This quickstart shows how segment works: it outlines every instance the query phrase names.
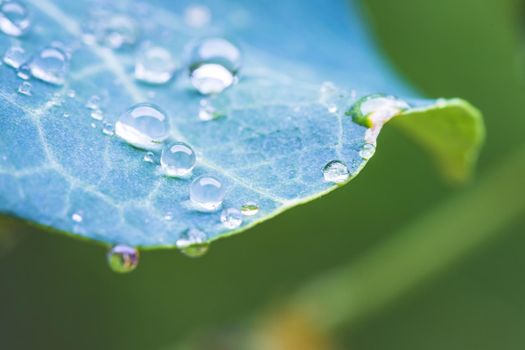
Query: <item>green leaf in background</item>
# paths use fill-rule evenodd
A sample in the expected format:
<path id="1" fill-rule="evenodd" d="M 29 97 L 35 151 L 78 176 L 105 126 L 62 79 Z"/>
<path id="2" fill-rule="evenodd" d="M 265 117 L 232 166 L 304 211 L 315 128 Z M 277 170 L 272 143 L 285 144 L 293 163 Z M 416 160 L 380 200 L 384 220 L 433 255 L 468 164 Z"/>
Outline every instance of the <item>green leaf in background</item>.
<path id="1" fill-rule="evenodd" d="M 445 174 L 452 180 L 464 180 L 469 174 L 483 139 L 483 125 L 479 112 L 462 100 L 424 101 L 414 97 L 414 93 L 392 74 L 379 57 L 363 27 L 355 7 L 344 1 L 334 1 L 327 5 L 321 1 L 287 1 L 266 6 L 264 1 L 245 3 L 234 1 L 208 4 L 218 21 L 202 27 L 195 24 L 195 14 L 183 14 L 186 4 L 161 1 L 140 4 L 124 1 L 76 2 L 35 0 L 27 2 L 32 22 L 28 32 L 19 38 L 2 34 L 0 46 L 4 51 L 20 47 L 32 57 L 42 56 L 46 48 L 59 48 L 72 52 L 64 83 L 60 77 L 42 82 L 42 73 L 32 67 L 33 78 L 23 82 L 25 64 L 16 71 L 6 63 L 0 67 L 0 211 L 61 231 L 102 242 L 148 248 L 179 246 L 210 241 L 242 231 L 283 211 L 327 193 L 355 177 L 374 154 L 377 137 L 383 125 L 394 116 L 400 116 L 397 123 L 434 154 Z M 132 147 L 115 136 L 112 127 L 129 107 L 144 102 L 156 104 L 168 115 L 169 136 L 165 142 L 185 142 L 194 149 L 198 162 L 191 175 L 182 179 L 165 176 L 158 168 L 159 150 L 151 153 Z M 213 36 L 232 38 L 241 48 L 245 59 L 237 83 L 218 96 L 206 98 L 196 92 L 188 78 L 187 67 L 195 64 L 186 49 L 200 39 Z M 172 81 L 155 87 L 135 81 L 137 57 L 145 51 L 144 42 L 167 49 L 176 58 L 177 74 Z M 220 206 L 235 217 L 228 224 L 228 212 L 197 210 L 189 194 L 195 180 L 202 176 L 213 176 L 226 191 Z M 94 25 L 96 33 L 102 15 L 111 23 L 117 17 L 116 28 L 103 28 L 103 38 L 86 36 Z M 378 92 L 405 96 L 407 102 L 383 95 L 371 99 L 366 97 Z M 132 42 L 119 42 L 124 37 Z"/>

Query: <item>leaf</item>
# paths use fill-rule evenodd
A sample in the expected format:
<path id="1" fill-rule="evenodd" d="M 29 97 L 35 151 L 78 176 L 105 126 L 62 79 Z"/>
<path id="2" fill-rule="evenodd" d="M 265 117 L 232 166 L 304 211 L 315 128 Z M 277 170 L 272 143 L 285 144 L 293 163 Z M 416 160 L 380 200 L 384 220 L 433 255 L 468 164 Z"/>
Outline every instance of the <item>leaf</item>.
<path id="1" fill-rule="evenodd" d="M 166 47 L 179 58 L 180 73 L 171 84 L 155 87 L 134 82 L 133 73 L 134 58 L 141 46 L 115 51 L 96 44 L 82 45 L 83 26 L 90 21 L 93 5 L 87 1 L 68 1 L 30 0 L 28 6 L 33 15 L 32 31 L 19 41 L 27 51 L 34 52 L 57 40 L 74 49 L 69 75 L 64 86 L 58 87 L 32 79 L 32 97 L 16 93 L 21 81 L 7 64 L 0 67 L 0 212 L 16 216 L 59 231 L 105 243 L 119 243 L 146 248 L 172 247 L 191 229 L 203 231 L 209 241 L 243 231 L 286 210 L 336 189 L 340 186 L 324 181 L 322 168 L 336 159 L 346 164 L 351 175 L 348 182 L 361 171 L 372 154 L 366 147 L 374 143 L 383 124 L 395 115 L 405 116 L 397 123 L 433 151 L 448 175 L 456 179 L 466 177 L 482 141 L 482 123 L 479 113 L 462 100 L 430 101 L 411 100 L 414 107 L 378 118 L 368 127 L 356 123 L 348 112 L 369 93 L 386 92 L 409 96 L 414 93 L 394 76 L 380 59 L 362 25 L 354 5 L 348 10 L 346 1 L 334 2 L 328 6 L 320 0 L 306 3 L 298 0 L 268 5 L 263 1 L 209 3 L 214 22 L 203 29 L 190 28 L 181 16 L 186 4 L 162 1 L 140 4 L 124 1 L 102 1 L 95 4 L 132 17 L 140 25 L 140 39 Z M 121 113 L 135 103 L 149 101 L 161 106 L 170 115 L 171 139 L 190 143 L 197 153 L 198 163 L 190 179 L 175 179 L 161 175 L 154 164 L 143 161 L 144 151 L 134 148 L 117 138 L 103 135 L 101 122 L 92 119 L 85 105 L 93 95 L 101 96 L 105 121 L 115 123 Z M 192 89 L 183 68 L 186 64 L 185 47 L 196 39 L 214 35 L 232 38 L 243 48 L 245 59 L 238 84 L 209 102 L 221 118 L 205 122 L 197 118 L 202 97 Z M 191 208 L 187 191 L 192 179 L 203 174 L 212 174 L 228 186 L 223 208 L 238 208 L 247 203 L 256 203 L 260 209 L 257 215 L 243 218 L 243 226 L 232 230 L 221 225 L 220 212 L 203 213 Z M 4 35 L 0 38 L 0 49 L 6 50 L 15 40 Z M 353 89 L 338 88 L 335 84 Z"/>

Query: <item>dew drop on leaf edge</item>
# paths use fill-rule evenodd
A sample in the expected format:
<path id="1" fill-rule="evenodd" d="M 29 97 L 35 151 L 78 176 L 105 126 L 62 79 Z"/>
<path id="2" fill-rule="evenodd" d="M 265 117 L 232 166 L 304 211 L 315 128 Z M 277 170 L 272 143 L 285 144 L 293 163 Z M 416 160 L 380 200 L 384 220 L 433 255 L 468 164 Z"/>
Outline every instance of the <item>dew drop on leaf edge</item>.
<path id="1" fill-rule="evenodd" d="M 182 236 L 176 241 L 176 245 L 179 250 L 186 256 L 194 258 L 203 256 L 207 252 L 209 248 L 209 243 L 207 243 L 207 237 L 205 233 L 195 228 L 191 228 L 182 234 Z"/>
<path id="2" fill-rule="evenodd" d="M 323 169 L 324 181 L 338 184 L 346 182 L 350 176 L 350 172 L 347 166 L 343 162 L 336 160 L 328 162 Z"/>
<path id="3" fill-rule="evenodd" d="M 126 245 L 119 244 L 112 247 L 109 251 L 107 255 L 107 259 L 109 267 L 115 272 L 120 273 L 127 273 L 132 271 L 138 266 L 139 260 L 139 253 L 137 249 Z"/>

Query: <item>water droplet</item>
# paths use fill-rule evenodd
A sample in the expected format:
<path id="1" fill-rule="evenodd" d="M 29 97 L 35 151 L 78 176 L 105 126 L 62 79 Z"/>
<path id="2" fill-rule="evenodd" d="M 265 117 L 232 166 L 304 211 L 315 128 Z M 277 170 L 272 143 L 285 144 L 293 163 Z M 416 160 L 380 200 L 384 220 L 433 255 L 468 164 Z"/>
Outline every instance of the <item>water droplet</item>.
<path id="1" fill-rule="evenodd" d="M 205 211 L 214 211 L 220 208 L 224 199 L 226 191 L 223 183 L 215 177 L 209 176 L 200 176 L 191 183 L 190 188 L 190 200 L 198 210 Z"/>
<path id="2" fill-rule="evenodd" d="M 375 153 L 376 149 L 376 146 L 373 144 L 368 144 L 368 143 L 363 146 L 359 153 L 360 157 L 366 160 L 368 160 L 372 158 Z"/>
<path id="3" fill-rule="evenodd" d="M 85 107 L 91 110 L 96 110 L 100 109 L 101 98 L 99 96 L 95 95 L 94 95 L 89 98 L 90 99 L 86 102 Z"/>
<path id="4" fill-rule="evenodd" d="M 209 24 L 211 20 L 212 15 L 210 10 L 207 6 L 199 5 L 191 5 L 186 8 L 184 15 L 184 19 L 187 25 L 194 28 L 201 28 Z"/>
<path id="5" fill-rule="evenodd" d="M 28 81 L 24 81 L 19 85 L 18 89 L 18 93 L 23 94 L 21 95 L 31 96 L 32 94 L 32 87 L 31 83 L 27 82 Z"/>
<path id="6" fill-rule="evenodd" d="M 181 238 L 176 241 L 176 245 L 179 250 L 184 254 L 190 257 L 200 257 L 204 255 L 209 249 L 209 245 L 207 242 L 207 236 L 202 231 L 192 228 L 183 234 Z"/>
<path id="7" fill-rule="evenodd" d="M 66 53 L 59 49 L 54 47 L 49 47 L 42 50 L 30 61 L 29 66 L 32 76 L 45 82 L 56 85 L 63 85 L 69 69 L 69 59 Z"/>
<path id="8" fill-rule="evenodd" d="M 29 12 L 25 5 L 17 1 L 8 1 L 4 2 L 0 2 L 0 30 L 4 33 L 11 36 L 18 37 L 24 34 L 30 29 L 31 23 Z"/>
<path id="9" fill-rule="evenodd" d="M 67 96 L 70 98 L 75 98 L 76 96 L 76 94 L 75 90 L 71 90 L 73 89 L 69 90 L 68 89 Z"/>
<path id="10" fill-rule="evenodd" d="M 104 115 L 102 111 L 99 109 L 95 109 L 97 110 L 93 110 L 90 115 L 92 119 L 100 121 L 104 119 Z"/>
<path id="11" fill-rule="evenodd" d="M 200 93 L 207 95 L 220 93 L 234 83 L 236 79 L 236 75 L 241 65 L 241 54 L 238 48 L 227 40 L 220 38 L 210 38 L 202 41 L 194 47 L 191 58 L 190 71 L 190 76 L 192 84 Z"/>
<path id="12" fill-rule="evenodd" d="M 166 212 L 163 217 L 164 219 L 164 220 L 168 221 L 172 221 L 174 217 L 173 213 L 171 212 Z"/>
<path id="13" fill-rule="evenodd" d="M 223 225 L 228 229 L 236 229 L 242 224 L 243 218 L 242 212 L 235 208 L 227 208 L 229 209 L 224 209 L 221 214 L 220 219 Z"/>
<path id="14" fill-rule="evenodd" d="M 104 16 L 98 20 L 92 25 L 95 39 L 99 43 L 104 46 L 114 49 L 119 49 L 125 46 L 130 46 L 135 44 L 138 38 L 138 26 L 135 20 L 125 15 L 113 14 L 108 16 Z"/>
<path id="15" fill-rule="evenodd" d="M 166 113 L 156 106 L 148 103 L 141 103 L 133 106 L 122 114 L 116 124 L 115 129 L 116 134 L 130 144 L 136 147 L 146 149 L 160 149 L 161 143 L 167 139 L 169 135 L 169 126 Z"/>
<path id="16" fill-rule="evenodd" d="M 104 120 L 102 128 L 102 133 L 108 136 L 113 136 L 114 134 L 114 128 L 112 123 Z"/>
<path id="17" fill-rule="evenodd" d="M 93 121 L 90 125 L 94 130 L 97 126 Z"/>
<path id="18" fill-rule="evenodd" d="M 134 75 L 136 80 L 151 84 L 163 84 L 168 82 L 173 76 L 175 69 L 175 62 L 170 52 L 164 48 L 155 46 L 151 47 L 148 47 L 138 55 L 135 65 Z"/>
<path id="19" fill-rule="evenodd" d="M 160 162 L 162 170 L 166 175 L 176 177 L 184 177 L 190 174 L 194 167 L 196 162 L 196 155 L 192 148 L 188 144 L 181 142 L 177 142 L 164 147 L 161 154 Z"/>
<path id="20" fill-rule="evenodd" d="M 143 158 L 144 161 L 148 163 L 155 163 L 155 154 L 153 152 L 149 151 L 147 152 L 146 152 Z"/>
<path id="21" fill-rule="evenodd" d="M 370 128 L 378 126 L 381 126 L 393 117 L 410 107 L 407 102 L 404 101 L 392 96 L 387 96 L 379 94 L 367 96 L 357 101 L 347 113 L 346 111 L 346 115 L 351 116 L 356 123 Z"/>
<path id="22" fill-rule="evenodd" d="M 30 58 L 26 51 L 22 47 L 17 45 L 13 45 L 8 48 L 4 54 L 3 58 L 3 62 L 9 66 L 13 68 L 17 69 L 25 62 Z"/>
<path id="23" fill-rule="evenodd" d="M 254 216 L 258 214 L 259 210 L 259 209 L 258 205 L 254 202 L 247 202 L 241 206 L 241 213 L 245 216 Z"/>
<path id="24" fill-rule="evenodd" d="M 29 79 L 31 75 L 31 71 L 29 66 L 27 63 L 23 63 L 17 70 L 17 76 L 22 79 L 24 80 L 28 80 Z"/>
<path id="25" fill-rule="evenodd" d="M 114 245 L 107 254 L 107 258 L 109 266 L 114 272 L 123 273 L 131 272 L 138 266 L 139 260 L 139 253 L 137 249 L 124 245 Z"/>
<path id="26" fill-rule="evenodd" d="M 70 116 L 71 115 L 67 112 L 64 112 L 63 115 L 64 118 L 69 118 Z"/>
<path id="27" fill-rule="evenodd" d="M 328 163 L 323 169 L 323 174 L 325 181 L 340 184 L 338 183 L 343 183 L 347 181 L 350 177 L 350 173 L 348 168 L 342 161 L 335 160 Z"/>
<path id="28" fill-rule="evenodd" d="M 82 214 L 77 212 L 78 213 L 73 213 L 71 217 L 71 218 L 74 222 L 81 223 L 83 221 L 83 217 Z"/>

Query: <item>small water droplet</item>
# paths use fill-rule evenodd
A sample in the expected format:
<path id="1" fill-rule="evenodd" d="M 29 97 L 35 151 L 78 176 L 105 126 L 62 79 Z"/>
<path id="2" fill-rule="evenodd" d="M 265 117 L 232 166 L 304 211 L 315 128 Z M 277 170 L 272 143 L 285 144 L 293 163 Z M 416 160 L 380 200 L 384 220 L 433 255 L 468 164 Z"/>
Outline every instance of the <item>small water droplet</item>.
<path id="1" fill-rule="evenodd" d="M 207 95 L 220 93 L 234 83 L 239 69 L 241 65 L 241 54 L 238 48 L 227 40 L 220 38 L 210 38 L 202 41 L 194 47 L 191 57 L 190 72 L 190 76 L 192 84 L 200 93 Z"/>
<path id="2" fill-rule="evenodd" d="M 331 82 L 324 82 L 321 86 L 320 90 L 320 94 L 319 101 L 323 106 L 325 106 L 330 113 L 337 113 L 338 109 L 338 105 L 342 97 L 335 85 Z"/>
<path id="3" fill-rule="evenodd" d="M 92 33 L 88 33 L 87 43 L 90 44 L 95 41 L 104 46 L 114 49 L 119 49 L 125 46 L 132 46 L 137 42 L 138 36 L 138 25 L 135 20 L 125 15 L 117 14 L 118 15 L 112 14 L 113 15 L 103 16 L 97 20 L 92 25 Z"/>
<path id="4" fill-rule="evenodd" d="M 83 221 L 83 217 L 81 213 L 80 213 L 77 212 L 72 214 L 71 218 L 74 222 L 81 223 Z"/>
<path id="5" fill-rule="evenodd" d="M 220 113 L 209 103 L 209 101 L 205 99 L 200 100 L 200 106 L 198 116 L 200 120 L 205 121 L 209 121 L 218 119 L 224 116 Z"/>
<path id="6" fill-rule="evenodd" d="M 0 30 L 4 33 L 11 36 L 16 37 L 22 36 L 24 34 L 28 31 L 31 25 L 31 21 L 28 10 L 25 5 L 17 1 L 7 1 L 3 2 L 0 2 Z"/>
<path id="7" fill-rule="evenodd" d="M 121 273 L 127 273 L 132 271 L 138 266 L 139 260 L 139 254 L 138 250 L 132 247 L 125 245 L 115 245 L 108 251 L 107 258 L 109 266 L 114 272 Z"/>
<path id="8" fill-rule="evenodd" d="M 368 160 L 372 158 L 375 153 L 376 149 L 376 146 L 373 144 L 368 144 L 368 143 L 363 146 L 359 153 L 360 157 L 366 160 Z"/>
<path id="9" fill-rule="evenodd" d="M 93 110 L 90 115 L 92 119 L 100 121 L 104 119 L 104 115 L 102 111 L 99 109 L 95 109 L 97 110 Z"/>
<path id="10" fill-rule="evenodd" d="M 97 126 L 93 121 L 90 125 L 94 130 Z"/>
<path id="11" fill-rule="evenodd" d="M 30 61 L 29 66 L 32 76 L 45 82 L 56 85 L 63 85 L 69 69 L 69 59 L 66 53 L 59 49 L 54 47 L 49 47 L 42 50 Z"/>
<path id="12" fill-rule="evenodd" d="M 209 249 L 209 245 L 207 242 L 207 236 L 201 231 L 197 229 L 192 228 L 183 234 L 181 238 L 176 241 L 176 245 L 179 250 L 184 254 L 190 257 L 200 257 L 204 255 Z"/>
<path id="13" fill-rule="evenodd" d="M 328 163 L 323 169 L 323 174 L 325 181 L 340 184 L 338 183 L 343 183 L 347 181 L 350 177 L 350 173 L 348 168 L 342 161 L 335 160 Z"/>
<path id="14" fill-rule="evenodd" d="M 100 109 L 101 98 L 99 96 L 95 95 L 94 95 L 89 98 L 90 99 L 86 102 L 85 107 L 91 110 L 96 110 Z"/>
<path id="15" fill-rule="evenodd" d="M 245 216 L 254 216 L 258 214 L 259 210 L 259 206 L 254 202 L 247 202 L 241 206 L 241 213 Z"/>
<path id="16" fill-rule="evenodd" d="M 224 199 L 226 192 L 224 184 L 218 179 L 212 176 L 205 176 L 207 175 L 199 177 L 192 182 L 190 186 L 190 199 L 197 210 L 205 211 L 209 212 L 214 211 L 220 208 Z"/>
<path id="17" fill-rule="evenodd" d="M 70 116 L 71 115 L 67 112 L 64 112 L 63 115 L 64 118 L 69 118 Z"/>
<path id="18" fill-rule="evenodd" d="M 32 94 L 32 87 L 31 83 L 27 82 L 28 81 L 23 81 L 19 86 L 17 91 L 19 92 L 17 93 L 27 96 L 31 96 Z"/>
<path id="19" fill-rule="evenodd" d="M 201 28 L 209 24 L 211 20 L 212 16 L 210 9 L 206 6 L 202 5 L 191 5 L 186 8 L 184 15 L 184 19 L 187 25 L 194 28 Z"/>
<path id="20" fill-rule="evenodd" d="M 102 133 L 105 135 L 109 136 L 113 136 L 114 134 L 114 128 L 112 123 L 104 120 L 102 128 Z"/>
<path id="21" fill-rule="evenodd" d="M 139 53 L 135 65 L 134 75 L 136 80 L 151 84 L 163 84 L 168 82 L 173 76 L 175 69 L 175 62 L 170 52 L 164 48 L 156 46 L 148 47 Z"/>
<path id="22" fill-rule="evenodd" d="M 189 175 L 195 166 L 196 160 L 196 156 L 194 150 L 188 144 L 181 142 L 177 142 L 164 147 L 161 154 L 160 162 L 162 170 L 166 175 L 176 177 L 185 177 Z"/>
<path id="23" fill-rule="evenodd" d="M 3 62 L 12 68 L 17 69 L 25 62 L 29 59 L 29 56 L 25 50 L 25 49 L 17 45 L 13 45 L 8 48 L 4 54 L 3 58 Z"/>
<path id="24" fill-rule="evenodd" d="M 393 96 L 389 96 L 378 94 L 368 96 L 364 97 L 357 101 L 345 115 L 351 116 L 354 121 L 359 124 L 370 128 L 378 126 L 381 126 L 393 117 L 410 107 L 408 103 Z"/>
<path id="25" fill-rule="evenodd" d="M 75 98 L 76 96 L 76 94 L 75 90 L 71 90 L 73 89 L 69 90 L 68 89 L 67 96 L 70 98 Z"/>
<path id="26" fill-rule="evenodd" d="M 239 227 L 242 223 L 243 219 L 243 214 L 238 209 L 234 208 L 227 208 L 229 209 L 224 209 L 221 214 L 220 219 L 223 225 L 228 229 L 235 229 Z"/>
<path id="27" fill-rule="evenodd" d="M 173 213 L 169 211 L 170 212 L 166 212 L 163 217 L 164 219 L 164 220 L 168 221 L 172 221 L 174 217 Z"/>
<path id="28" fill-rule="evenodd" d="M 133 146 L 144 149 L 159 149 L 163 141 L 167 139 L 169 135 L 169 128 L 168 119 L 166 113 L 157 106 L 147 103 L 140 103 L 131 107 L 120 116 L 115 127 L 115 131 L 118 136 Z"/>
<path id="29" fill-rule="evenodd" d="M 143 158 L 144 161 L 148 163 L 153 163 L 153 165 L 156 161 L 155 158 L 155 154 L 153 152 L 149 151 L 147 152 L 146 152 Z"/>
<path id="30" fill-rule="evenodd" d="M 17 70 L 17 76 L 22 79 L 24 80 L 28 80 L 30 78 L 31 74 L 31 70 L 28 63 L 23 63 L 22 66 L 21 64 Z"/>

